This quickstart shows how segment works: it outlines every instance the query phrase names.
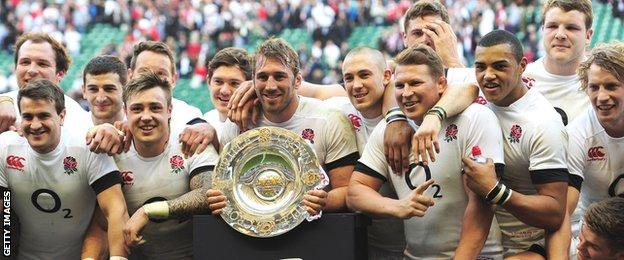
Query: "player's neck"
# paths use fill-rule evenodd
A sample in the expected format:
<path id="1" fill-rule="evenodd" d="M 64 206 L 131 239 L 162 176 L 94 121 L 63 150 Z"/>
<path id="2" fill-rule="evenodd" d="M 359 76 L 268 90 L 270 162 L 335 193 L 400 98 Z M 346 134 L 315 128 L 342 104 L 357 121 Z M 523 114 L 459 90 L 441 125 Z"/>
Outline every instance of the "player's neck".
<path id="1" fill-rule="evenodd" d="M 91 114 L 92 120 L 94 125 L 100 125 L 106 123 L 108 123 L 112 125 L 117 121 L 124 121 L 125 118 L 122 110 L 120 110 L 115 116 L 107 118 L 98 118 Z"/>
<path id="2" fill-rule="evenodd" d="M 496 102 L 494 102 L 495 105 L 501 107 L 507 107 L 514 103 L 524 96 L 528 91 L 527 87 L 523 84 L 522 83 L 518 85 L 507 95 L 507 96 L 500 100 Z"/>
<path id="3" fill-rule="evenodd" d="M 607 122 L 601 122 L 600 120 L 600 123 L 605 130 L 605 131 L 610 137 L 615 138 L 620 138 L 624 137 L 624 118 L 620 118 L 620 120 L 616 120 Z"/>
<path id="4" fill-rule="evenodd" d="M 169 133 L 165 133 L 167 138 L 163 138 L 163 139 L 156 142 L 137 142 L 136 139 L 133 140 L 134 146 L 137 152 L 141 157 L 148 158 L 154 157 L 159 155 L 163 153 L 165 150 L 168 143 L 168 139 Z"/>
<path id="5" fill-rule="evenodd" d="M 547 55 L 545 58 L 544 56 L 544 66 L 547 72 L 558 76 L 567 76 L 576 75 L 576 71 L 578 67 L 581 62 L 581 59 L 576 59 L 566 63 L 559 63 L 553 60 L 554 59 L 549 59 Z"/>
<path id="6" fill-rule="evenodd" d="M 366 109 L 359 110 L 363 117 L 367 119 L 374 119 L 382 115 L 382 106 L 381 101 L 374 105 L 373 106 Z"/>
<path id="7" fill-rule="evenodd" d="M 264 112 L 264 115 L 270 122 L 275 123 L 282 123 L 286 121 L 290 120 L 295 113 L 299 105 L 299 96 L 295 96 L 288 106 L 284 109 L 281 111 L 276 113 L 272 113 Z"/>

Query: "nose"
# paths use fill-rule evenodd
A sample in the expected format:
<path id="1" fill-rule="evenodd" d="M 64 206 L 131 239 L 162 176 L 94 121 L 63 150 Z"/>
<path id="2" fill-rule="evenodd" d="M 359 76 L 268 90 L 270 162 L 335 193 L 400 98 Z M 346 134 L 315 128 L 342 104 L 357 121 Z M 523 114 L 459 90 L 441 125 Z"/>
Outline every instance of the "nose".
<path id="1" fill-rule="evenodd" d="M 219 94 L 223 96 L 229 96 L 233 92 L 233 88 L 231 84 L 227 83 L 225 85 L 219 89 Z"/>
<path id="2" fill-rule="evenodd" d="M 492 68 L 487 68 L 484 73 L 484 80 L 492 80 L 496 78 L 496 74 L 494 72 Z"/>
<path id="3" fill-rule="evenodd" d="M 39 68 L 35 62 L 32 62 L 28 68 L 27 72 L 29 75 L 33 75 L 38 73 L 38 70 Z"/>
<path id="4" fill-rule="evenodd" d="M 413 92 L 410 86 L 406 83 L 403 88 L 402 90 L 403 90 L 401 94 L 401 96 L 406 98 L 412 95 L 413 93 Z"/>
<path id="5" fill-rule="evenodd" d="M 609 93 L 604 87 L 600 87 L 597 92 L 597 100 L 600 101 L 608 101 L 610 97 Z"/>
<path id="6" fill-rule="evenodd" d="M 555 36 L 556 39 L 562 39 L 560 40 L 567 38 L 567 35 L 565 33 L 565 28 L 563 26 L 559 26 L 557 30 Z"/>
<path id="7" fill-rule="evenodd" d="M 362 80 L 356 77 L 354 77 L 353 84 L 353 88 L 356 89 L 361 89 L 363 87 Z"/>
<path id="8" fill-rule="evenodd" d="M 35 118 L 33 118 L 29 126 L 32 129 L 38 129 L 42 127 L 41 121 L 39 119 Z"/>
<path id="9" fill-rule="evenodd" d="M 102 92 L 104 91 L 98 91 L 97 95 L 96 96 L 96 102 L 98 103 L 105 102 L 106 100 L 106 95 Z"/>

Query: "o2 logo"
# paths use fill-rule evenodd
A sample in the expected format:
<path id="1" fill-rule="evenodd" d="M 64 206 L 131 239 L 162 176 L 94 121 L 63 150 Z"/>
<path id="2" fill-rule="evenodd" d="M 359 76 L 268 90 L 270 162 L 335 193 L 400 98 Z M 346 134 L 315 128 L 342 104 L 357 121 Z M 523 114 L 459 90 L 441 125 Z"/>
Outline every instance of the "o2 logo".
<path id="1" fill-rule="evenodd" d="M 431 179 L 431 172 L 429 167 L 421 162 L 417 163 L 411 163 L 409 169 L 404 173 L 406 184 L 407 182 L 408 187 L 412 190 L 416 189 L 416 186 L 413 185 L 411 181 L 410 175 L 412 172 L 416 167 L 420 167 L 424 169 L 426 178 L 425 181 L 427 181 Z M 433 198 L 442 198 L 441 190 L 441 186 L 437 184 L 432 184 L 431 187 L 435 190 L 434 193 Z"/>
<path id="2" fill-rule="evenodd" d="M 61 200 L 57 193 L 51 190 L 47 189 L 40 189 L 33 192 L 31 197 L 31 201 L 34 207 L 40 211 L 47 213 L 55 213 L 59 211 L 65 212 L 63 219 L 64 218 L 68 219 L 73 217 L 71 214 L 71 209 L 67 208 L 61 209 L 62 205 Z"/>

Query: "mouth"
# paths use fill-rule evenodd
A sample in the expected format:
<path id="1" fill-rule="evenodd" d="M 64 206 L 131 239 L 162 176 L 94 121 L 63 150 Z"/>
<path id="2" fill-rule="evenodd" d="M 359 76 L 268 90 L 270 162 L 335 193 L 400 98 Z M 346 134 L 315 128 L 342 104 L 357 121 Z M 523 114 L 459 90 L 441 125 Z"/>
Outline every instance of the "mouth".
<path id="1" fill-rule="evenodd" d="M 278 99 L 281 95 L 278 93 L 265 93 L 264 92 L 263 97 L 266 99 L 270 101 L 273 101 Z"/>
<path id="2" fill-rule="evenodd" d="M 365 97 L 365 95 L 366 97 L 368 93 L 356 93 L 358 94 L 353 94 L 353 97 L 356 99 L 361 99 Z"/>
<path id="3" fill-rule="evenodd" d="M 602 111 L 609 111 L 614 108 L 615 108 L 615 105 L 597 105 L 596 108 L 597 110 Z"/>
<path id="4" fill-rule="evenodd" d="M 35 138 L 39 138 L 43 136 L 43 135 L 48 132 L 46 130 L 42 130 L 34 131 L 30 130 L 26 132 L 29 133 L 27 134 Z"/>
<path id="5" fill-rule="evenodd" d="M 139 126 L 139 128 L 143 133 L 144 134 L 150 134 L 156 127 L 156 125 L 142 125 L 144 126 Z"/>
<path id="6" fill-rule="evenodd" d="M 403 106 L 407 109 L 410 109 L 416 106 L 417 102 L 413 101 L 406 101 L 408 102 L 403 102 Z"/>
<path id="7" fill-rule="evenodd" d="M 563 44 L 553 44 L 552 47 L 558 49 L 569 49 L 570 47 L 570 46 Z"/>
<path id="8" fill-rule="evenodd" d="M 218 95 L 217 100 L 221 101 L 219 102 L 229 103 L 229 99 L 230 101 L 229 97 L 225 98 L 224 98 L 220 96 L 219 97 Z"/>

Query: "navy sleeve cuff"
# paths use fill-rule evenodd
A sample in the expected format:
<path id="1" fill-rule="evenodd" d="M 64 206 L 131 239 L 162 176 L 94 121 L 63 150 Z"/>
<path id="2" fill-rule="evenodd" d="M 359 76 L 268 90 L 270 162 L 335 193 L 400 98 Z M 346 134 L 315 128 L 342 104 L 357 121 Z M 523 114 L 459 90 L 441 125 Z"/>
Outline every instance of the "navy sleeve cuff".
<path id="1" fill-rule="evenodd" d="M 581 190 L 583 179 L 583 178 L 579 176 L 574 174 L 570 174 L 569 177 L 568 185 L 575 188 L 576 189 L 580 192 Z"/>
<path id="2" fill-rule="evenodd" d="M 557 169 L 550 169 L 538 170 L 530 171 L 530 176 L 533 184 L 543 184 L 555 182 L 564 182 L 568 183 L 569 179 L 569 174 L 568 170 L 563 168 Z"/>
<path id="3" fill-rule="evenodd" d="M 354 171 L 357 171 L 372 177 L 380 179 L 384 182 L 388 181 L 387 180 L 387 178 L 382 175 L 371 168 L 362 163 L 358 161 L 356 165 L 355 166 Z"/>
<path id="4" fill-rule="evenodd" d="M 119 184 L 123 183 L 120 172 L 118 171 L 113 171 L 101 177 L 93 183 L 91 185 L 92 188 L 95 192 L 97 194 L 115 185 L 115 184 Z"/>
<path id="5" fill-rule="evenodd" d="M 357 151 L 353 153 L 329 163 L 325 163 L 325 170 L 328 172 L 332 170 L 333 169 L 344 166 L 352 165 L 356 165 L 357 160 L 359 159 L 359 155 Z"/>
<path id="6" fill-rule="evenodd" d="M 213 171 L 214 169 L 214 165 L 207 165 L 205 166 L 201 166 L 197 168 L 196 168 L 190 172 L 190 178 L 192 178 L 196 175 L 204 172 Z"/>
<path id="7" fill-rule="evenodd" d="M 187 125 L 192 125 L 200 123 L 207 123 L 207 121 L 203 119 L 198 117 L 193 119 L 188 122 L 187 121 Z"/>

